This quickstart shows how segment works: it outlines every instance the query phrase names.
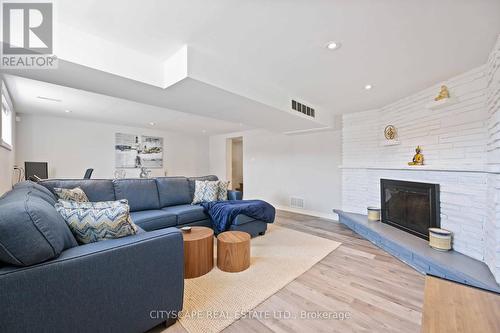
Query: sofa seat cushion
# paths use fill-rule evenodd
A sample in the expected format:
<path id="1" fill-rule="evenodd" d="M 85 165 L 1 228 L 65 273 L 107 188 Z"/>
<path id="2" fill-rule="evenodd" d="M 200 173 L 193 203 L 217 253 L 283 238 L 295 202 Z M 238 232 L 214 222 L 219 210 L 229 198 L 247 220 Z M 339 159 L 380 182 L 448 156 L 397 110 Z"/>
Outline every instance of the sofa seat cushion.
<path id="1" fill-rule="evenodd" d="M 209 216 L 204 212 L 204 208 L 198 205 L 179 205 L 163 208 L 162 210 L 169 213 L 173 214 L 177 216 L 177 224 L 180 225 L 202 220 L 209 219 Z"/>
<path id="2" fill-rule="evenodd" d="M 112 181 L 111 180 L 95 179 L 75 179 L 77 180 L 63 179 L 60 180 L 56 179 L 50 179 L 39 182 L 39 184 L 47 188 L 55 195 L 54 188 L 61 188 L 70 189 L 74 188 L 79 187 L 84 191 L 90 202 L 109 201 L 115 201 L 115 193 Z"/>
<path id="3" fill-rule="evenodd" d="M 146 232 L 145 230 L 140 227 L 141 226 L 136 225 L 136 234 L 141 234 Z"/>
<path id="4" fill-rule="evenodd" d="M 256 221 L 256 219 L 243 214 L 240 214 L 236 216 L 232 223 L 232 225 L 243 225 L 251 222 Z"/>
<path id="5" fill-rule="evenodd" d="M 31 190 L 27 187 L 12 190 L 0 199 L 0 261 L 17 266 L 28 266 L 58 257 L 64 250 L 78 245 L 76 241 L 61 215 L 57 212 L 53 205 L 38 195 L 37 190 Z"/>
<path id="6" fill-rule="evenodd" d="M 160 204 L 161 207 L 165 207 L 186 204 L 190 204 L 192 201 L 192 197 L 190 193 L 190 189 L 188 179 L 185 177 L 157 177 L 156 181 L 158 189 Z"/>
<path id="7" fill-rule="evenodd" d="M 129 203 L 131 212 L 160 209 L 160 205 L 157 186 L 155 179 L 115 179 L 113 182 L 115 190 L 115 195 L 117 200 L 123 199 L 127 199 Z"/>
<path id="8" fill-rule="evenodd" d="M 167 212 L 163 210 L 146 210 L 144 211 L 140 211 L 132 212 L 131 215 L 132 221 L 144 230 L 149 231 L 165 228 L 169 227 L 176 226 L 177 222 L 177 215 Z"/>

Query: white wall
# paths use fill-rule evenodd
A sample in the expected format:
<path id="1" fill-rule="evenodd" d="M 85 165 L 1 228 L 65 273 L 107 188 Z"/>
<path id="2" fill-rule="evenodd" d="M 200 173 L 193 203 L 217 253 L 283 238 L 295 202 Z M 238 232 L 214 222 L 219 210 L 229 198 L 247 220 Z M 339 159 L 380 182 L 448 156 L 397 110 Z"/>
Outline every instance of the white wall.
<path id="1" fill-rule="evenodd" d="M 290 209 L 290 196 L 296 196 L 305 199 L 305 206 L 302 212 L 322 216 L 333 217 L 332 208 L 339 208 L 341 203 L 341 174 L 338 167 L 341 163 L 341 135 L 340 131 L 323 132 L 289 136 L 262 130 L 253 130 L 228 135 L 210 136 L 210 172 L 222 178 L 226 176 L 226 138 L 231 137 L 243 136 L 243 174 L 245 199 L 263 199 L 273 204 L 279 208 Z"/>
<path id="2" fill-rule="evenodd" d="M 16 160 L 21 166 L 26 161 L 47 161 L 49 165 L 49 178 L 81 178 L 87 168 L 94 168 L 93 178 L 113 178 L 115 169 L 115 159 L 114 155 L 115 133 L 119 132 L 126 133 L 159 136 L 164 138 L 164 169 L 152 169 L 152 176 L 164 176 L 166 171 L 169 176 L 180 175 L 190 176 L 207 174 L 209 170 L 208 155 L 208 143 L 206 137 L 185 135 L 173 132 L 115 125 L 54 117 L 23 114 L 17 125 L 17 141 Z M 127 177 L 137 177 L 140 169 L 127 169 Z"/>
<path id="3" fill-rule="evenodd" d="M 16 130 L 16 124 L 15 119 L 16 115 L 15 112 L 12 118 L 13 124 L 13 141 L 14 141 L 12 150 L 9 150 L 0 145 L 0 196 L 5 192 L 6 192 L 12 188 L 12 181 L 13 171 L 15 156 L 15 151 L 17 147 L 15 138 Z"/>

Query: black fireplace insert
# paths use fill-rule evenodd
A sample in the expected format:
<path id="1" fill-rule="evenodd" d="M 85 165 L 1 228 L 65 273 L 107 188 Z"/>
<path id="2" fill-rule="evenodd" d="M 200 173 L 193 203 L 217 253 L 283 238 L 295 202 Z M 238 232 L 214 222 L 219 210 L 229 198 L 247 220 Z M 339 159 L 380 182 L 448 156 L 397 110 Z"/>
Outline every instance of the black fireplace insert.
<path id="1" fill-rule="evenodd" d="M 440 211 L 439 184 L 412 182 L 397 180 L 381 179 L 381 217 L 383 222 L 403 230 L 417 236 L 428 240 L 428 228 L 436 227 L 440 228 Z"/>

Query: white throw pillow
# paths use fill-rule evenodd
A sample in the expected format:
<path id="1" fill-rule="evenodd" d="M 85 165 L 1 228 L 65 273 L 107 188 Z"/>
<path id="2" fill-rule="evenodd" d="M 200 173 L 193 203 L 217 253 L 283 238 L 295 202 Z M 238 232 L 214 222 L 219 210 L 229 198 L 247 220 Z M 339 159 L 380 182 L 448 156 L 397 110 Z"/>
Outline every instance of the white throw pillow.
<path id="1" fill-rule="evenodd" d="M 216 201 L 218 200 L 219 188 L 219 181 L 201 181 L 195 180 L 195 191 L 193 200 L 192 204 L 199 204 L 197 203 Z"/>

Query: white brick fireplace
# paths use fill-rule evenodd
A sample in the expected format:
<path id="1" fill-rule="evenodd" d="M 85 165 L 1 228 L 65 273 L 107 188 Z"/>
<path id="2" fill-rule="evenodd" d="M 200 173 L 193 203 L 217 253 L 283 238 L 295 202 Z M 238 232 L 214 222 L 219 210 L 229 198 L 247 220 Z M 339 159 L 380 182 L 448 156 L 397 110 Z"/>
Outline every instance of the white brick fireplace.
<path id="1" fill-rule="evenodd" d="M 343 120 L 342 211 L 366 214 L 366 206 L 380 206 L 380 178 L 386 178 L 440 184 L 441 216 L 441 227 L 454 232 L 453 246 L 456 251 L 485 262 L 493 273 L 497 281 L 500 282 L 500 39 L 485 65 L 424 90 L 380 109 L 344 115 Z M 446 84 L 455 103 L 432 111 L 428 106 L 438 92 L 441 84 Z M 398 129 L 399 145 L 387 145 L 383 132 L 386 125 L 394 125 Z M 422 146 L 426 166 L 408 167 L 417 145 Z"/>

